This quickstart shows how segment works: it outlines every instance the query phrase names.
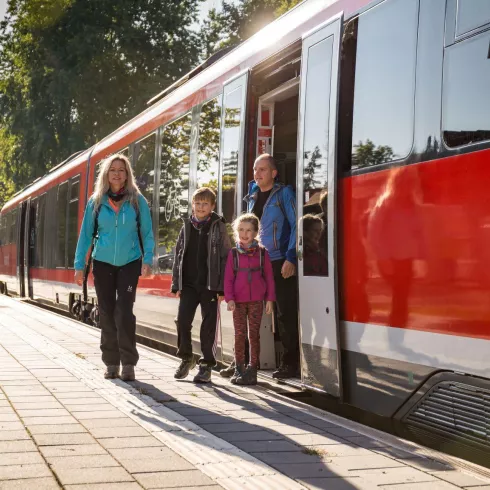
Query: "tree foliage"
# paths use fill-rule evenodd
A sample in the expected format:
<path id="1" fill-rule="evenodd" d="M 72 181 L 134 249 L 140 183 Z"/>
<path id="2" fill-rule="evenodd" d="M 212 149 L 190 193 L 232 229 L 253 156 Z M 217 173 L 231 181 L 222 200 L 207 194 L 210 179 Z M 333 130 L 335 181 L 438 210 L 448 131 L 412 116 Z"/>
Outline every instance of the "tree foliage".
<path id="1" fill-rule="evenodd" d="M 229 0 L 223 0 L 221 11 L 211 10 L 209 14 L 209 18 L 204 23 L 202 34 L 202 38 L 204 45 L 204 56 L 208 57 L 221 49 L 231 46 L 235 46 L 250 37 L 276 18 L 301 2 L 301 0 L 240 0 L 236 3 Z"/>
<path id="2" fill-rule="evenodd" d="M 0 176 L 5 177 L 12 186 L 21 187 L 76 151 L 90 146 L 146 108 L 147 100 L 190 70 L 198 63 L 201 45 L 197 31 L 190 28 L 197 22 L 197 10 L 200 0 L 62 0 L 9 0 L 7 16 L 0 29 L 0 150 L 9 149 L 0 153 Z"/>

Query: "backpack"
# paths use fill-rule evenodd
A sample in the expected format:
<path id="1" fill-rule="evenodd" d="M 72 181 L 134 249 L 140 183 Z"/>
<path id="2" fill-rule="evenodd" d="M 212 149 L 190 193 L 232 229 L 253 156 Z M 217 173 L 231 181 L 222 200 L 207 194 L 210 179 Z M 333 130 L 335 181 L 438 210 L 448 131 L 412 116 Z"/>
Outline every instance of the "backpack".
<path id="1" fill-rule="evenodd" d="M 98 232 L 98 219 L 101 207 L 100 204 L 95 211 L 94 218 L 94 228 L 92 236 L 92 241 L 90 249 L 89 257 L 85 268 L 83 280 L 83 304 L 86 305 L 88 300 L 87 280 L 89 274 L 92 261 L 92 255 L 94 247 Z M 139 206 L 138 208 L 134 207 L 136 213 L 137 231 L 142 254 L 144 254 L 143 241 L 141 233 L 141 228 Z"/>
<path id="2" fill-rule="evenodd" d="M 265 248 L 259 245 L 259 253 L 260 251 L 259 262 L 260 264 L 258 268 L 239 268 L 239 255 L 238 251 L 236 247 L 232 248 L 233 262 L 233 268 L 234 276 L 236 277 L 238 271 L 248 271 L 248 282 L 251 282 L 251 273 L 255 271 L 260 271 L 263 278 L 265 278 L 264 270 L 265 254 Z"/>

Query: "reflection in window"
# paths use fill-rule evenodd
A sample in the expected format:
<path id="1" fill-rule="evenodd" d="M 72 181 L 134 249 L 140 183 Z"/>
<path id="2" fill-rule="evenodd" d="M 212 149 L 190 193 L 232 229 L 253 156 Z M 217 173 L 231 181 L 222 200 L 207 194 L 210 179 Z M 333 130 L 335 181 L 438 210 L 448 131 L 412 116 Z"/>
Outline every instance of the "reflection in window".
<path id="1" fill-rule="evenodd" d="M 220 98 L 216 98 L 203 104 L 201 111 L 199 125 L 199 143 L 197 177 L 197 188 L 204 187 L 209 187 L 214 190 L 217 195 L 218 193 L 219 152 L 220 146 L 221 108 L 221 103 Z"/>
<path id="2" fill-rule="evenodd" d="M 327 252 L 325 244 L 322 218 L 309 213 L 320 213 L 324 211 L 325 221 L 327 217 L 327 193 L 321 190 L 328 188 L 328 170 L 329 128 L 331 73 L 333 48 L 333 37 L 331 36 L 309 48 L 307 70 L 307 88 L 305 97 L 303 159 L 303 210 L 305 215 L 302 221 L 304 261 L 303 275 L 328 275 L 327 264 Z"/>
<path id="3" fill-rule="evenodd" d="M 44 246 L 45 212 L 46 194 L 42 194 L 39 198 L 37 209 L 36 220 L 36 236 L 35 238 L 36 244 L 34 264 L 35 267 L 43 267 L 44 263 Z"/>
<path id="4" fill-rule="evenodd" d="M 182 218 L 188 214 L 189 204 L 189 175 L 191 120 L 191 113 L 176 121 L 167 125 L 162 132 L 162 148 L 159 195 L 159 219 L 158 242 L 158 263 L 160 273 L 170 273 L 172 269 L 176 242 L 182 225 Z"/>
<path id="5" fill-rule="evenodd" d="M 148 202 L 151 209 L 153 201 L 154 182 L 155 169 L 154 171 L 155 160 L 156 134 L 153 134 L 148 137 L 138 142 L 134 145 L 133 158 L 133 163 L 135 178 L 137 184 L 141 192 Z"/>
<path id="6" fill-rule="evenodd" d="M 456 34 L 459 36 L 484 25 L 490 22 L 490 2 L 487 0 L 458 0 L 456 27 Z"/>
<path id="7" fill-rule="evenodd" d="M 65 267 L 66 238 L 66 224 L 67 210 L 68 188 L 68 182 L 65 182 L 58 187 L 57 202 L 57 237 L 56 260 L 56 267 Z"/>
<path id="8" fill-rule="evenodd" d="M 10 233 L 10 243 L 16 243 L 17 241 L 17 209 L 15 209 L 11 212 Z"/>
<path id="9" fill-rule="evenodd" d="M 490 33 L 487 32 L 446 48 L 444 60 L 443 107 L 443 126 L 444 138 L 448 146 L 453 147 L 474 143 L 490 139 L 490 99 L 488 95 L 490 84 L 490 62 L 488 58 L 490 37 Z"/>
<path id="10" fill-rule="evenodd" d="M 69 206 L 68 209 L 68 222 L 67 247 L 68 267 L 73 268 L 78 235 L 78 215 L 79 193 L 79 180 L 72 181 L 71 185 Z"/>
<path id="11" fill-rule="evenodd" d="M 360 15 L 355 26 L 357 30 L 357 48 L 354 54 L 350 53 L 352 63 L 356 63 L 355 76 L 352 141 L 352 169 L 368 167 L 408 156 L 411 150 L 413 138 L 416 49 L 418 22 L 418 0 L 388 0 Z"/>
<path id="12" fill-rule="evenodd" d="M 228 224 L 232 223 L 237 216 L 236 203 L 236 186 L 238 166 L 238 156 L 241 138 L 240 129 L 241 114 L 243 87 L 240 86 L 226 96 L 224 104 L 224 127 L 223 142 L 224 146 L 223 151 L 222 188 L 222 205 L 223 215 Z"/>

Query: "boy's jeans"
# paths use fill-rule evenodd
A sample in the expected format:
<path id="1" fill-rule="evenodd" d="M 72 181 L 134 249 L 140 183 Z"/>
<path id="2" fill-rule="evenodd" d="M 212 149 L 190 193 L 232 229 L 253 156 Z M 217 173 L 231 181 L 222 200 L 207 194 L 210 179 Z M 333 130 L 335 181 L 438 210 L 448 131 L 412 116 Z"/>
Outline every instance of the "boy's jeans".
<path id="1" fill-rule="evenodd" d="M 184 286 L 181 292 L 178 314 L 176 321 L 178 336 L 178 347 L 177 356 L 184 360 L 190 360 L 193 354 L 192 349 L 192 324 L 198 306 L 201 305 L 201 310 L 202 320 L 200 332 L 200 339 L 202 355 L 199 363 L 214 367 L 216 364 L 215 356 L 216 352 L 217 312 L 218 304 L 218 296 L 216 292 L 210 291 L 204 287 L 196 287 Z"/>

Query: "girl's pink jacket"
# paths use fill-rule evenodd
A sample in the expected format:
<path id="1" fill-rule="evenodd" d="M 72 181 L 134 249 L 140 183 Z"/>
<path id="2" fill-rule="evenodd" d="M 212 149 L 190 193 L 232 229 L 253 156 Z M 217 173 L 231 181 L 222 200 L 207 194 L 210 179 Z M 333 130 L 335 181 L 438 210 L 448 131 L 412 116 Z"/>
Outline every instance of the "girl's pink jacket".
<path id="1" fill-rule="evenodd" d="M 260 254 L 258 249 L 252 257 L 245 254 L 238 253 L 239 268 L 256 268 L 259 270 L 251 272 L 251 282 L 249 282 L 249 272 L 238 270 L 235 275 L 233 268 L 233 252 L 230 250 L 227 261 L 225 272 L 224 284 L 225 300 L 228 302 L 232 300 L 238 303 L 242 303 L 256 301 L 275 301 L 275 286 L 272 265 L 267 251 L 265 251 L 264 262 L 264 276 L 260 270 Z"/>

